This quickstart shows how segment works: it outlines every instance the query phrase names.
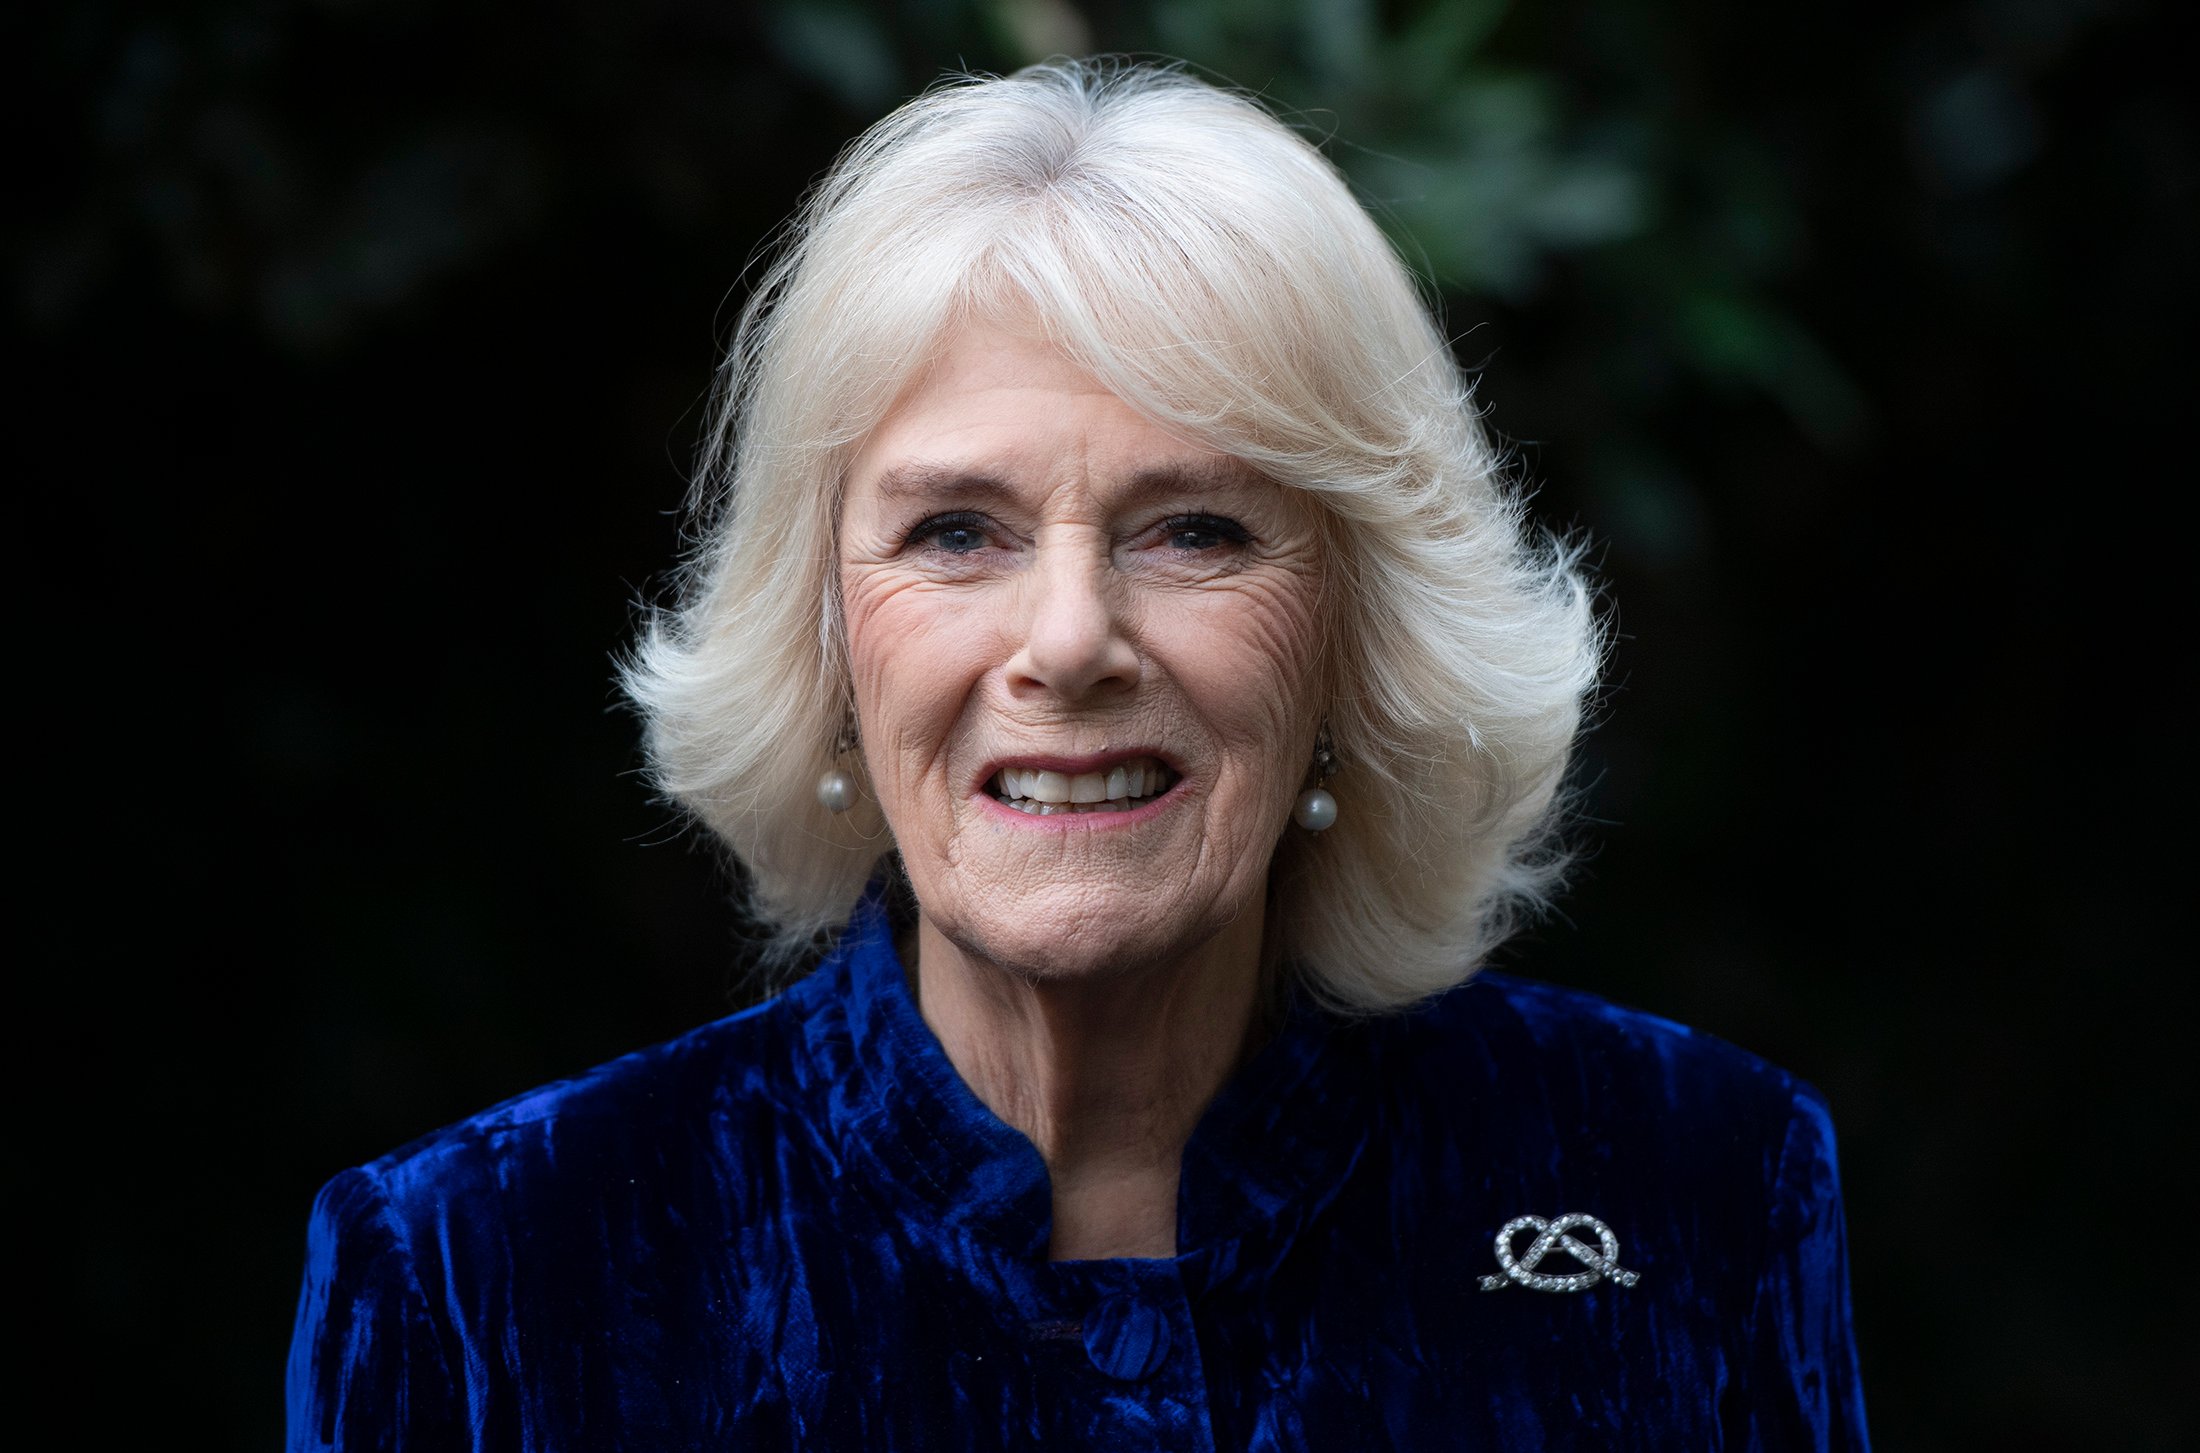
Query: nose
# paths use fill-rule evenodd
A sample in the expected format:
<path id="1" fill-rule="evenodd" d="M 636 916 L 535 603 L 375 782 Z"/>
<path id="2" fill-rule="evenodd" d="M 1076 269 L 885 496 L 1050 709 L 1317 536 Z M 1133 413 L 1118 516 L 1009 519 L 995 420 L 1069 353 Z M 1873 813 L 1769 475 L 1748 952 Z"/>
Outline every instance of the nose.
<path id="1" fill-rule="evenodd" d="M 1008 685 L 1016 693 L 1046 692 L 1073 704 L 1131 689 L 1137 685 L 1142 669 L 1137 651 L 1122 629 L 1121 606 L 1107 551 L 1061 542 L 1057 548 L 1042 548 L 1021 584 L 1025 617 L 1021 644 L 1007 665 Z"/>

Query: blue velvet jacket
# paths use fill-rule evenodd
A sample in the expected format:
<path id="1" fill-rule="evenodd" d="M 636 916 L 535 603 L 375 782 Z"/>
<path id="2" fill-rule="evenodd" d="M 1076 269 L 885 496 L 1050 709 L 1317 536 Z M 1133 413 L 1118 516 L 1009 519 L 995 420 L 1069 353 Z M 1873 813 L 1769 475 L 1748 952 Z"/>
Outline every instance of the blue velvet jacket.
<path id="1" fill-rule="evenodd" d="M 1833 1128 L 1822 1096 L 1789 1074 L 1724 1042 L 1588 995 L 1493 972 L 1390 1020 L 1348 1025 L 1295 1000 L 1286 1023 L 1210 1103 L 1182 1159 L 1176 1257 L 1049 1262 L 1050 1182 L 1035 1147 L 977 1100 L 915 1008 L 876 886 L 817 972 L 766 1004 L 483 1113 L 330 1182 L 316 1202 L 287 1385 L 292 1449 L 875 1450 L 1082 1448 L 1195 1450 L 1865 1449 Z M 1501 1273 L 1493 1238 L 1515 1216 L 1599 1219 L 1634 1278 L 1563 1292 L 1481 1280 Z M 1532 1261 L 1532 1224 L 1511 1242 L 1524 1276 L 1584 1272 L 1563 1248 Z M 1601 1259 L 1595 1225 L 1570 1232 Z"/>

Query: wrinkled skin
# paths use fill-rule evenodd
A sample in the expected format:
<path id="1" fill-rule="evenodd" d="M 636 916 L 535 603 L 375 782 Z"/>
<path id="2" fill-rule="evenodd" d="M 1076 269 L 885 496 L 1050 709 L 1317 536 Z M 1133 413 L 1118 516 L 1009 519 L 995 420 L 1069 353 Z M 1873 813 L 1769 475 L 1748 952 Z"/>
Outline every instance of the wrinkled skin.
<path id="1" fill-rule="evenodd" d="M 1168 434 L 1037 338 L 986 327 L 959 334 L 861 449 L 850 470 L 841 523 L 841 584 L 866 771 L 905 860 L 931 940 L 1035 978 L 1116 974 L 1177 960 L 1227 931 L 1232 957 L 1257 943 L 1267 867 L 1305 775 L 1320 714 L 1317 673 L 1321 557 L 1314 505 L 1235 460 Z M 1133 827 L 1025 831 L 979 802 L 988 761 L 1036 753 L 1073 755 L 1144 746 L 1164 751 L 1186 777 L 1168 811 Z M 1242 531 L 1219 530 L 1188 515 L 1217 517 Z"/>

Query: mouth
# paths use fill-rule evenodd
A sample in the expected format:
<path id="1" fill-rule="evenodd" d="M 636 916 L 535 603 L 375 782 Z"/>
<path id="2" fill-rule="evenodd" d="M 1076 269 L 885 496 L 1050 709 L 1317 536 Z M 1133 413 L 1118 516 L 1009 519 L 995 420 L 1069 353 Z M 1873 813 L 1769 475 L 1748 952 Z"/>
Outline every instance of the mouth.
<path id="1" fill-rule="evenodd" d="M 986 779 L 984 792 L 1005 807 L 1028 816 L 1084 815 L 1133 811 L 1159 798 L 1180 780 L 1181 774 L 1153 755 L 1130 755 L 1080 771 L 1064 769 L 1072 764 L 1003 764 Z"/>

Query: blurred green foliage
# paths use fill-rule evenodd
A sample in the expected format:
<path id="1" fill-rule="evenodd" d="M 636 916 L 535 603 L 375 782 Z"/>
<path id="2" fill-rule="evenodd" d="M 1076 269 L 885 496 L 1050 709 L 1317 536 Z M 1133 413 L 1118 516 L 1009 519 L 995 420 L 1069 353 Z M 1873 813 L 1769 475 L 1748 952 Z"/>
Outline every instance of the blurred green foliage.
<path id="1" fill-rule="evenodd" d="M 1694 124 L 1661 99 L 1655 47 L 1614 47 L 1640 71 L 1589 95 L 1547 60 L 1499 44 L 1514 7 L 1509 0 L 1140 0 L 1109 12 L 1126 49 L 1185 60 L 1206 76 L 1249 89 L 1320 141 L 1440 298 L 1533 305 L 1553 266 L 1572 266 L 1611 326 L 1610 357 L 1657 359 L 1653 368 L 1611 373 L 1621 423 L 1653 406 L 1673 366 L 1712 387 L 1755 392 L 1774 400 L 1815 443 L 1836 448 L 1857 443 L 1870 422 L 1864 395 L 1776 291 L 1795 259 L 1797 204 L 1775 159 L 1743 130 Z M 979 37 L 999 69 L 1085 48 L 1094 29 L 1068 0 L 1004 0 L 871 10 L 827 0 L 780 0 L 773 33 L 785 59 L 858 109 L 878 112 L 933 80 L 929 68 L 894 74 L 894 54 L 940 55 L 942 36 Z M 1604 455 L 1639 459 L 1655 449 L 1639 434 Z M 1644 21 L 1623 6 L 1606 8 L 1622 27 Z M 1611 493 L 1648 487 L 1632 469 Z"/>
<path id="2" fill-rule="evenodd" d="M 836 100 L 851 132 L 952 69 L 997 70 L 1095 45 L 1185 60 L 1203 74 L 1248 88 L 1322 141 L 1406 254 L 1445 297 L 1533 305 L 1556 267 L 1572 268 L 1610 322 L 1612 357 L 1655 360 L 1608 376 L 1623 417 L 1648 407 L 1674 367 L 1705 383 L 1770 396 L 1819 444 L 1854 442 L 1869 422 L 1861 392 L 1777 294 L 1795 259 L 1796 203 L 1779 162 L 1746 131 L 1688 116 L 1665 95 L 1654 46 L 1609 45 L 1619 71 L 1591 91 L 1509 35 L 1517 18 L 1508 0 L 1122 0 L 1086 13 L 1068 0 L 954 0 L 886 6 L 847 0 L 766 0 L 754 22 L 771 60 Z M 524 83 L 488 77 L 472 103 L 396 124 L 371 114 L 325 119 L 343 132 L 336 152 L 308 156 L 295 133 L 315 127 L 311 74 L 285 68 L 316 44 L 360 44 L 358 63 L 427 68 L 440 17 L 405 6 L 292 13 L 241 5 L 139 19 L 109 41 L 93 133 L 113 183 L 28 245 L 28 310 L 56 316 L 118 245 L 118 230 L 144 228 L 162 244 L 178 291 L 205 308 L 249 301 L 274 333 L 309 351 L 338 346 L 353 328 L 490 256 L 550 216 L 568 159 L 507 121 L 499 93 Z M 590 14 L 604 58 L 568 105 L 619 108 L 638 83 L 661 94 L 632 99 L 653 130 L 622 139 L 668 206 L 712 185 L 761 115 L 708 85 L 742 86 L 744 22 L 662 0 L 621 18 Z M 694 72 L 639 78 L 609 70 L 640 32 L 665 28 L 691 53 Z M 1990 129 L 2007 96 L 1976 82 L 1944 97 L 1934 123 L 1944 132 Z M 1616 5 L 1578 12 L 1584 25 L 1642 26 L 1643 7 Z M 1974 147 L 1977 168 L 2007 167 L 2021 138 Z M 516 47 L 516 72 L 538 62 L 537 41 Z M 556 57 L 561 73 L 589 69 L 586 54 Z"/>
<path id="3" fill-rule="evenodd" d="M 1849 451 L 1869 437 L 1872 413 L 1863 392 L 1780 292 L 1799 259 L 1800 206 L 1777 156 L 1739 124 L 1693 113 L 1674 98 L 1659 47 L 1632 33 L 1655 26 L 1647 6 L 1609 4 L 1572 12 L 1581 24 L 1610 30 L 1598 85 L 1568 74 L 1554 48 L 1522 35 L 1512 0 L 1146 0 L 1094 8 L 1100 27 L 1068 0 L 949 0 L 931 5 L 866 7 L 847 0 L 773 0 L 770 33 L 779 58 L 866 120 L 935 81 L 942 63 L 992 71 L 1091 48 L 1097 30 L 1124 52 L 1183 60 L 1205 76 L 1249 90 L 1323 145 L 1420 275 L 1462 339 L 1490 302 L 1533 311 L 1560 272 L 1578 297 L 1567 345 L 1588 362 L 1599 401 L 1595 443 L 1572 461 L 1604 534 L 1647 568 L 1684 569 L 1702 548 L 1701 486 L 1661 437 L 1673 397 L 1696 391 L 1768 400 L 1817 448 Z"/>

